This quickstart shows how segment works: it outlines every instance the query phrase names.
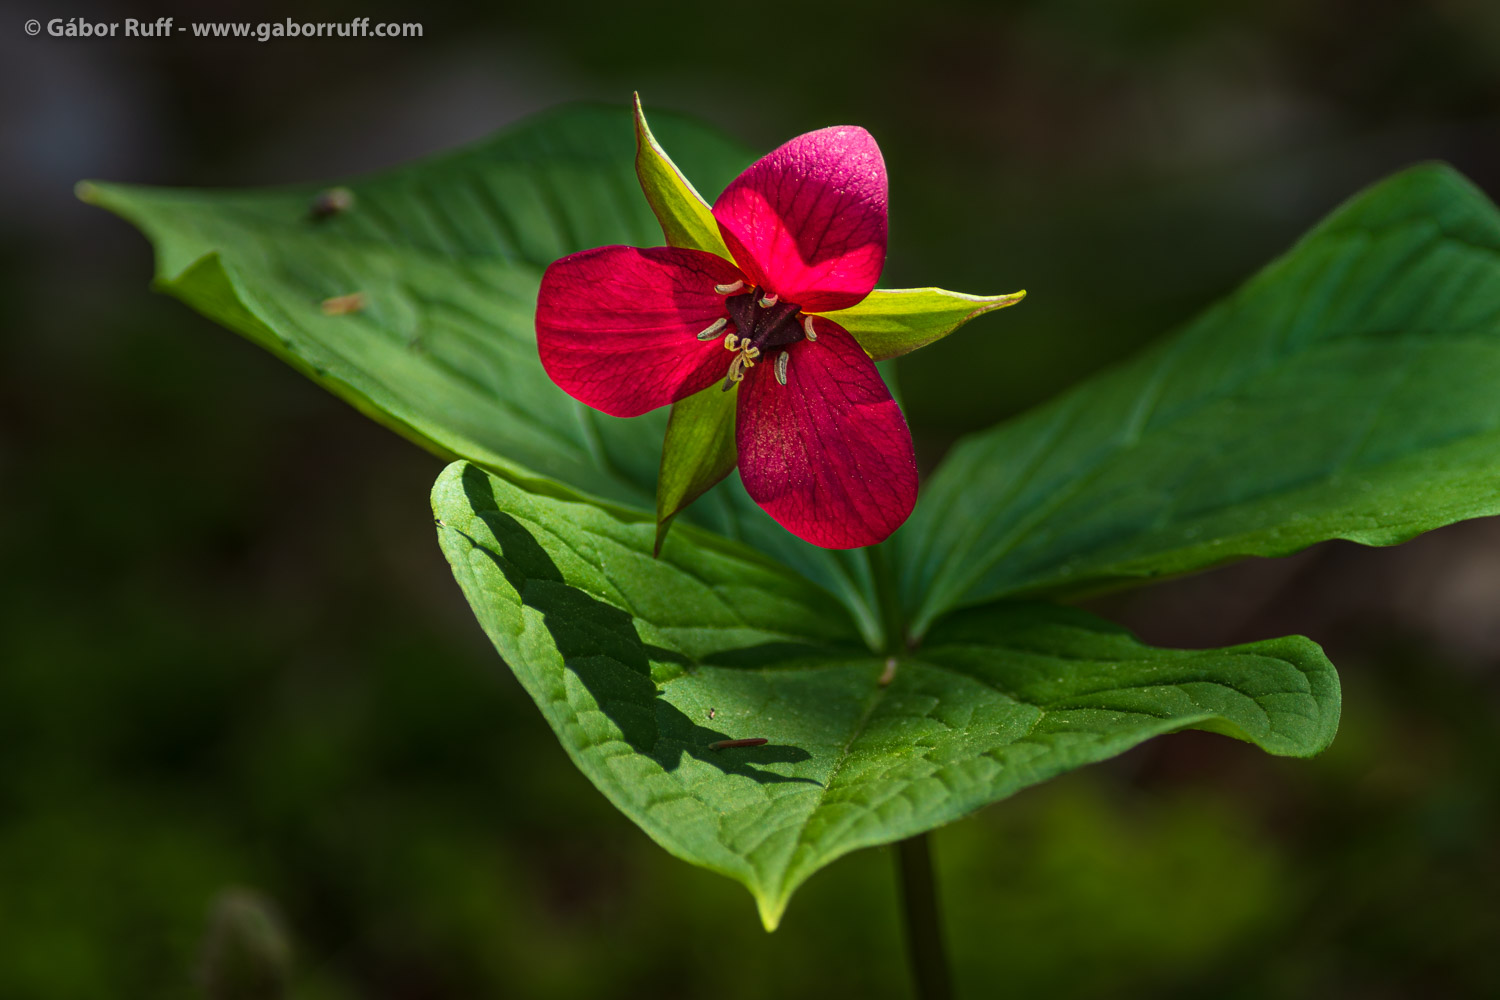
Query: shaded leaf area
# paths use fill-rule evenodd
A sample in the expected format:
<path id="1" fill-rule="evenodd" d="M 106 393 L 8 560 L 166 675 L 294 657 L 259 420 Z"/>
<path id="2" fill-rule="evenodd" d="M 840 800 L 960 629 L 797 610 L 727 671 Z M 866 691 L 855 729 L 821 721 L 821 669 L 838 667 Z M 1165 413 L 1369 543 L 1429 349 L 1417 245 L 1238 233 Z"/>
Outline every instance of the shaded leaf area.
<path id="1" fill-rule="evenodd" d="M 1085 612 L 1043 604 L 998 605 L 952 617 L 919 650 L 892 665 L 863 651 L 853 622 L 829 614 L 817 591 L 783 569 L 689 527 L 668 535 L 660 560 L 651 558 L 655 520 L 527 491 L 467 463 L 454 463 L 440 477 L 432 496 L 442 547 L 476 615 L 579 767 L 612 802 L 672 854 L 742 881 L 756 897 L 765 925 L 775 927 L 794 889 L 817 870 L 848 851 L 910 837 L 1068 770 L 1116 755 L 1152 736 L 1192 727 L 1222 733 L 1278 754 L 1311 755 L 1327 745 L 1337 724 L 1339 698 L 1334 672 L 1313 642 L 1295 637 L 1206 652 L 1152 649 Z M 763 737 L 765 746 L 715 750 L 715 742 Z"/>
<path id="2" fill-rule="evenodd" d="M 546 264 L 568 253 L 607 244 L 659 245 L 663 236 L 634 175 L 635 144 L 629 111 L 581 106 L 537 117 L 472 147 L 343 184 L 353 198 L 339 211 L 312 211 L 326 184 L 257 191 L 195 191 L 96 183 L 80 185 L 80 196 L 123 217 L 143 230 L 156 248 L 156 286 L 261 346 L 373 418 L 446 458 L 462 457 L 516 478 L 543 477 L 604 499 L 652 508 L 667 410 L 628 421 L 609 417 L 572 400 L 549 380 L 536 354 L 534 324 L 537 287 Z M 749 500 L 736 478 L 682 515 L 774 554 L 838 596 L 856 615 L 870 643 L 878 636 L 863 559 L 816 549 L 783 532 Z M 663 114 L 656 129 L 682 166 L 707 190 L 718 191 L 750 160 L 749 153 L 714 130 Z M 332 316 L 323 306 L 330 298 L 342 301 Z"/>
<path id="3" fill-rule="evenodd" d="M 1283 555 L 1332 537 L 1386 546 L 1447 523 L 1500 511 L 1500 217 L 1485 196 L 1449 167 L 1428 164 L 1395 176 L 1354 198 L 1236 293 L 1136 361 L 1083 384 L 1054 402 L 959 444 L 932 480 L 896 543 L 904 570 L 903 595 L 918 635 L 949 609 L 1015 595 L 1085 592 L 1131 580 L 1190 572 L 1236 557 Z"/>

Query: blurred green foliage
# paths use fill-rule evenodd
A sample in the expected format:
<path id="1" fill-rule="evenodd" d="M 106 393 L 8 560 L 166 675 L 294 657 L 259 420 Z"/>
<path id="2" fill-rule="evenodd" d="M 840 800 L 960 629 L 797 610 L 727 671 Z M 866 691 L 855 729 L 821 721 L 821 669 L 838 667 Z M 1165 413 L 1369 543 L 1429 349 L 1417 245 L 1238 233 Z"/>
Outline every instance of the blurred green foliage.
<path id="1" fill-rule="evenodd" d="M 778 933 L 765 936 L 737 885 L 669 858 L 619 816 L 575 771 L 476 627 L 433 542 L 426 497 L 439 464 L 321 393 L 259 350 L 143 288 L 151 271 L 145 241 L 71 196 L 80 176 L 181 184 L 254 184 L 337 175 L 431 152 L 567 96 L 655 102 L 701 113 L 758 149 L 835 120 L 866 124 L 884 144 L 893 180 L 891 283 L 1032 292 L 1026 303 L 908 359 L 901 370 L 910 416 L 930 460 L 957 434 L 1024 407 L 1192 315 L 1360 185 L 1420 157 L 1447 157 L 1494 196 L 1500 186 L 1494 119 L 1500 95 L 1500 20 L 1494 4 L 1085 2 L 838 7 L 791 4 L 684 12 L 678 4 L 490 6 L 337 1 L 321 16 L 424 20 L 422 43 L 73 44 L 1 31 L 6 199 L 0 239 L 0 588 L 0 997 L 197 996 L 214 901 L 239 886 L 265 894 L 290 942 L 292 998 L 903 996 L 905 984 L 889 855 L 863 851 L 809 882 Z M 1250 566 L 1144 593 L 1123 608 L 1149 642 L 1210 645 L 1302 630 L 1327 645 L 1345 680 L 1344 723 L 1332 750 L 1313 762 L 1281 761 L 1213 737 L 1179 736 L 1020 797 L 935 835 L 940 881 L 961 988 L 1063 997 L 1484 997 L 1500 993 L 1492 942 L 1500 938 L 1500 647 L 1492 621 L 1500 539 L 1469 524 L 1388 552 L 1332 547 L 1267 582 Z M 250 1 L 221 16 L 278 20 L 287 10 Z"/>

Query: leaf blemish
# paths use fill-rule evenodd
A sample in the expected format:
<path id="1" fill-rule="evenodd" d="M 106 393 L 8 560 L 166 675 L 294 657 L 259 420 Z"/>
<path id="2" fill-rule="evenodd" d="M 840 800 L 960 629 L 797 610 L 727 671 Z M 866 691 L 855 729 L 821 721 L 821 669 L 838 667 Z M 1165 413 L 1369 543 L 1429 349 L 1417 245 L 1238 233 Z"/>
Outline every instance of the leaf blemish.
<path id="1" fill-rule="evenodd" d="M 749 738 L 745 739 L 735 739 L 719 741 L 709 744 L 709 749 L 716 751 L 725 749 L 761 746 L 769 742 L 767 738 Z"/>
<path id="2" fill-rule="evenodd" d="M 355 203 L 355 196 L 348 188 L 336 187 L 321 192 L 313 199 L 309 209 L 309 217 L 315 221 L 321 221 L 351 210 Z"/>
<path id="3" fill-rule="evenodd" d="M 345 315 L 362 311 L 366 304 L 366 298 L 363 292 L 355 292 L 345 295 L 332 297 L 322 301 L 321 309 L 324 314 L 330 316 Z"/>

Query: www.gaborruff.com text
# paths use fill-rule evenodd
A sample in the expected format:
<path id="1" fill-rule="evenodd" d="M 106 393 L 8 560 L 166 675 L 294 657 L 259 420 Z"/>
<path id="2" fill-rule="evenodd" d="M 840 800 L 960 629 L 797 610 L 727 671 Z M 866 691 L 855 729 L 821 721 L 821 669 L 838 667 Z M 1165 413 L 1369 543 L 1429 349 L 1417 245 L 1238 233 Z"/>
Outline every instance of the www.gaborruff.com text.
<path id="1" fill-rule="evenodd" d="M 181 34 L 201 38 L 241 38 L 262 41 L 287 38 L 419 38 L 423 36 L 423 24 L 407 22 L 372 23 L 370 18 L 358 18 L 344 22 L 300 22 L 290 18 L 279 22 L 193 22 L 178 26 L 170 16 L 152 20 L 94 21 L 84 18 L 54 18 L 46 23 L 46 32 L 53 37 L 70 38 L 163 38 Z"/>

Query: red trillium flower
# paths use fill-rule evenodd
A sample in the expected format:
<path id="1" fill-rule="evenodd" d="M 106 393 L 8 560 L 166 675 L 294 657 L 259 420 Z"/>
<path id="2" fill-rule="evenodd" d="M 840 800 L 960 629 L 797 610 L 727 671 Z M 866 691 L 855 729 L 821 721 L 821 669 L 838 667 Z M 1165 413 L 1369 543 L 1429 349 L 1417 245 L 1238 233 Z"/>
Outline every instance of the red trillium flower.
<path id="1" fill-rule="evenodd" d="M 541 362 L 554 381 L 574 398 L 614 416 L 633 417 L 722 383 L 724 391 L 737 390 L 735 435 L 740 473 L 748 494 L 779 523 L 806 541 L 828 548 L 849 548 L 881 542 L 906 520 L 916 499 L 917 477 L 910 429 L 871 358 L 845 328 L 820 314 L 855 306 L 873 290 L 886 257 L 888 178 L 875 140 L 862 128 L 841 125 L 801 135 L 759 160 L 732 182 L 711 208 L 731 260 L 698 249 L 608 246 L 564 257 L 550 265 L 540 285 L 536 323 Z"/>

